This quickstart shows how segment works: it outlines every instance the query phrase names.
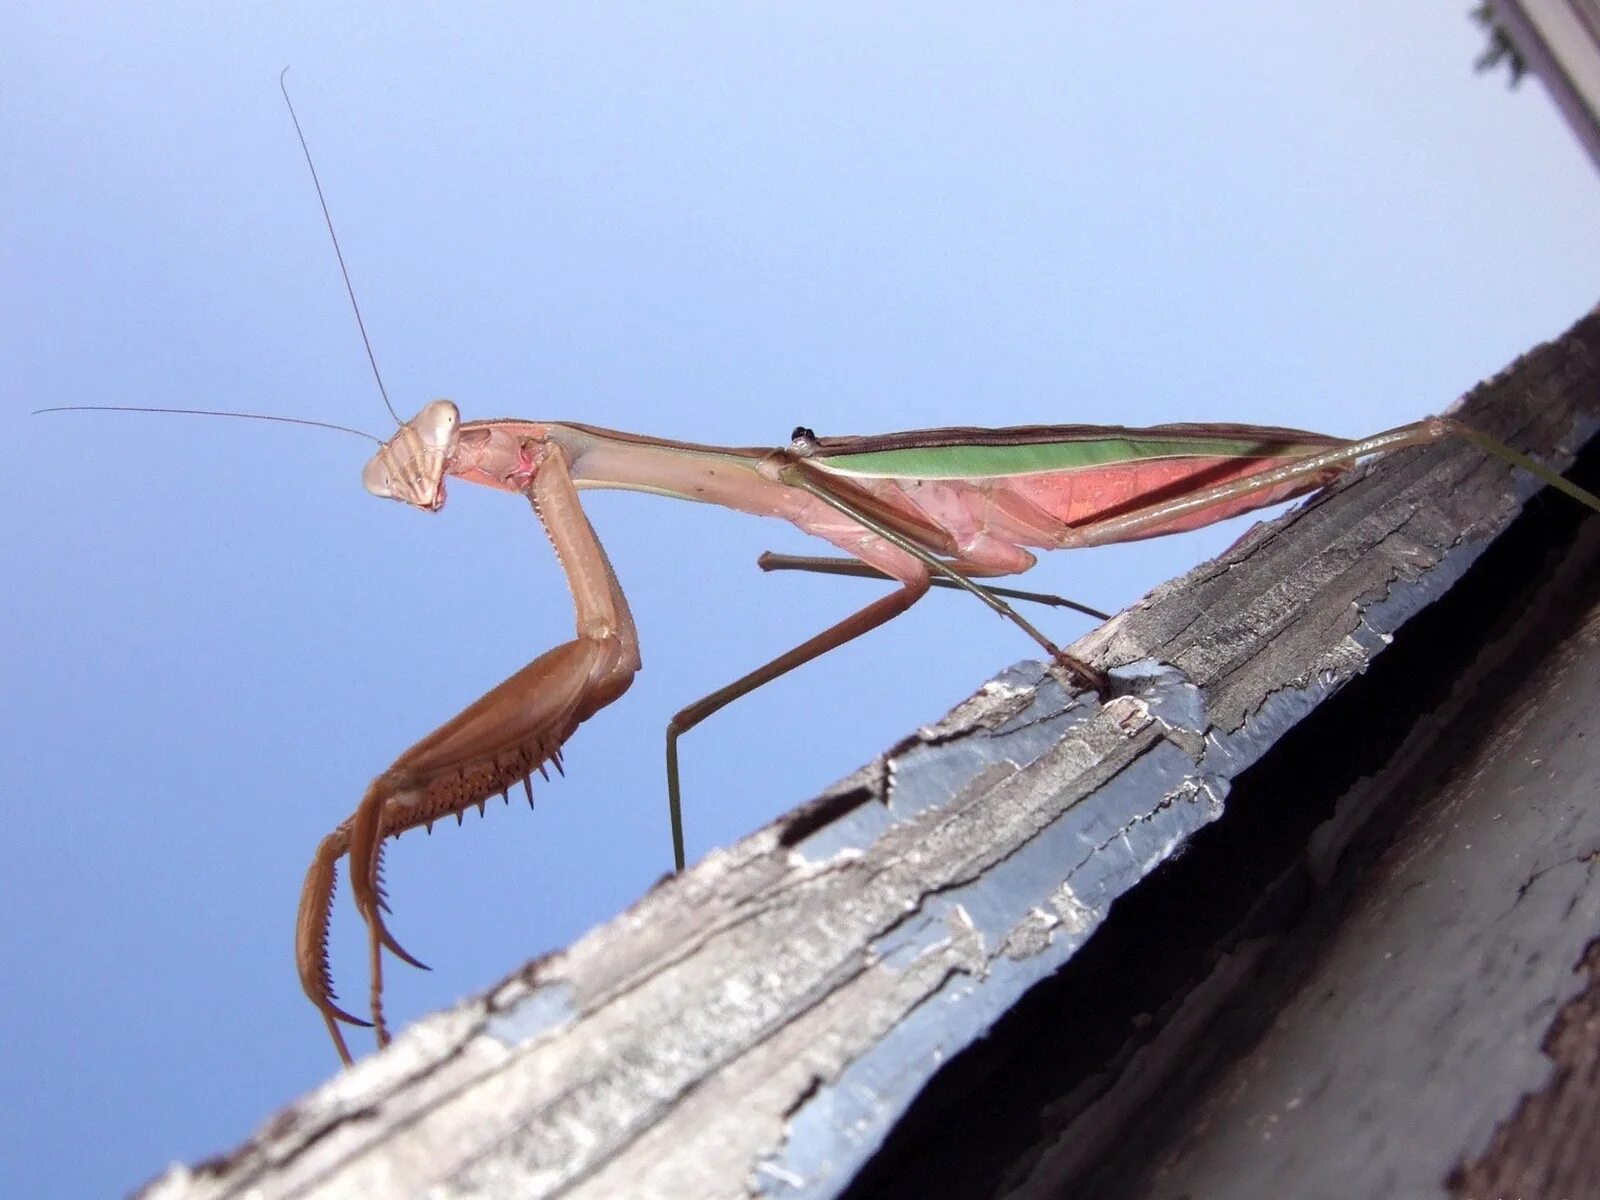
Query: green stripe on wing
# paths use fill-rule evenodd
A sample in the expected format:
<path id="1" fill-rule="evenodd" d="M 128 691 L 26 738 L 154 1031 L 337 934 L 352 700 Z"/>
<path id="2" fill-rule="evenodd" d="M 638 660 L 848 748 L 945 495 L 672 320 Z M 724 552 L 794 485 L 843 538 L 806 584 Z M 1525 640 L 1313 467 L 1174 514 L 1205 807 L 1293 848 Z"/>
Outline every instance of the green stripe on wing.
<path id="1" fill-rule="evenodd" d="M 1096 467 L 1124 465 L 1158 459 L 1195 457 L 1221 460 L 1241 458 L 1297 458 L 1326 449 L 1327 444 L 1256 439 L 1120 435 L 1116 436 L 1003 445 L 963 444 L 909 447 L 848 453 L 822 453 L 808 461 L 831 473 L 876 477 L 927 479 L 976 479 L 1076 471 Z"/>

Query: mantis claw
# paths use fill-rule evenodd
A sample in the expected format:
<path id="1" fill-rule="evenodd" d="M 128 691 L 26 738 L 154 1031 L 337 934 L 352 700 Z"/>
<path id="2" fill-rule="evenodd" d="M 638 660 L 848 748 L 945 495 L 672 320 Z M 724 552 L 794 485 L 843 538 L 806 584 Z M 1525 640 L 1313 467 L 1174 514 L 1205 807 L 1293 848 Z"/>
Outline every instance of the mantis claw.
<path id="1" fill-rule="evenodd" d="M 387 929 L 386 925 L 380 919 L 374 921 L 374 933 L 380 943 L 402 961 L 413 967 L 425 971 L 432 969 L 404 949 Z M 370 1022 L 358 1022 L 364 1025 Z"/>
<path id="2" fill-rule="evenodd" d="M 334 1003 L 330 1000 L 321 1006 L 325 1016 L 331 1017 L 342 1023 L 364 1028 L 372 1027 L 371 1021 L 355 1016 Z"/>

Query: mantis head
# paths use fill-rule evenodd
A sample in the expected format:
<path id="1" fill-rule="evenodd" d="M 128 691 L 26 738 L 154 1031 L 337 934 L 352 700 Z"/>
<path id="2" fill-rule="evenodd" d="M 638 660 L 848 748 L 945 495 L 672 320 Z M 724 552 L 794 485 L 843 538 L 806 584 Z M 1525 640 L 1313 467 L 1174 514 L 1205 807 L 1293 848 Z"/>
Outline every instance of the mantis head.
<path id="1" fill-rule="evenodd" d="M 362 482 L 367 491 L 377 497 L 398 500 L 427 511 L 438 511 L 445 502 L 444 476 L 456 448 L 460 424 L 459 410 L 451 401 L 442 399 L 428 403 L 414 418 L 401 426 L 390 440 L 383 444 L 363 469 Z"/>

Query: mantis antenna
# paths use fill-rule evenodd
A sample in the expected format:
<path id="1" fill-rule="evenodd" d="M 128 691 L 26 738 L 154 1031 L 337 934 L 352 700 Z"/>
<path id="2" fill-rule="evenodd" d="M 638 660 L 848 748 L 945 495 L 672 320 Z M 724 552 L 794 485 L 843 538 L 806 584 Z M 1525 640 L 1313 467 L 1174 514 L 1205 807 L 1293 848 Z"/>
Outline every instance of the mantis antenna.
<path id="1" fill-rule="evenodd" d="M 371 368 L 384 403 L 398 427 L 403 424 L 393 407 L 387 392 L 366 330 L 343 254 L 335 231 L 330 212 L 309 148 L 286 86 L 285 79 L 288 69 L 287 65 L 280 74 L 280 87 L 310 172 L 347 291 Z"/>
<path id="2" fill-rule="evenodd" d="M 208 410 L 188 408 L 112 405 L 69 405 L 48 407 L 32 410 L 31 415 L 72 411 L 161 413 L 168 414 L 209 416 L 259 420 L 333 430 L 354 435 L 383 446 L 383 440 L 367 432 L 334 423 L 311 419 L 225 410 Z"/>
<path id="3" fill-rule="evenodd" d="M 364 431 L 326 421 L 258 413 L 190 408 L 115 405 L 68 405 L 33 409 L 31 415 L 70 411 L 133 412 L 224 417 L 275 422 L 349 433 L 383 446 L 383 440 Z M 370 365 L 385 405 L 398 426 L 402 424 L 390 401 L 368 337 L 320 182 L 305 138 L 284 81 L 288 68 L 280 72 L 280 87 L 309 168 Z"/>

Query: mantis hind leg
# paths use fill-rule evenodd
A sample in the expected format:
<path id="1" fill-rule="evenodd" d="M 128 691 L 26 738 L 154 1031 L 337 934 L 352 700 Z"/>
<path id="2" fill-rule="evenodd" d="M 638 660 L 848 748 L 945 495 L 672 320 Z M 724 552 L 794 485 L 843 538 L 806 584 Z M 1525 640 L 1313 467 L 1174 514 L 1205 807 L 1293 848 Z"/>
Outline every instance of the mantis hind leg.
<path id="1" fill-rule="evenodd" d="M 802 556 L 765 551 L 757 558 L 757 567 L 763 571 L 802 571 L 840 576 L 887 580 L 893 577 L 871 565 L 856 559 L 839 556 Z M 1102 621 L 1110 619 L 1111 614 L 1059 595 L 1006 587 L 985 583 L 982 589 L 994 596 L 1068 609 Z M 932 586 L 953 589 L 962 588 L 953 579 L 935 575 L 928 580 Z M 984 577 L 985 573 L 965 565 L 949 564 L 970 579 Z"/>
<path id="2" fill-rule="evenodd" d="M 906 582 L 898 590 L 882 597 L 792 649 L 677 712 L 666 727 L 666 758 L 670 816 L 675 870 L 682 872 L 685 862 L 682 826 L 678 741 L 681 735 L 730 703 L 790 671 L 888 622 L 908 609 L 928 591 L 929 582 L 926 575 Z"/>
<path id="3" fill-rule="evenodd" d="M 1074 528 L 1074 544 L 1103 545 L 1127 540 L 1190 515 L 1247 495 L 1293 484 L 1353 466 L 1360 459 L 1406 447 L 1422 445 L 1450 437 L 1459 437 L 1519 468 L 1591 508 L 1600 511 L 1600 499 L 1536 461 L 1472 427 L 1451 418 L 1432 417 L 1361 439 L 1348 441 L 1288 463 L 1231 482 L 1198 490 L 1188 495 L 1142 507 L 1126 513 Z"/>

